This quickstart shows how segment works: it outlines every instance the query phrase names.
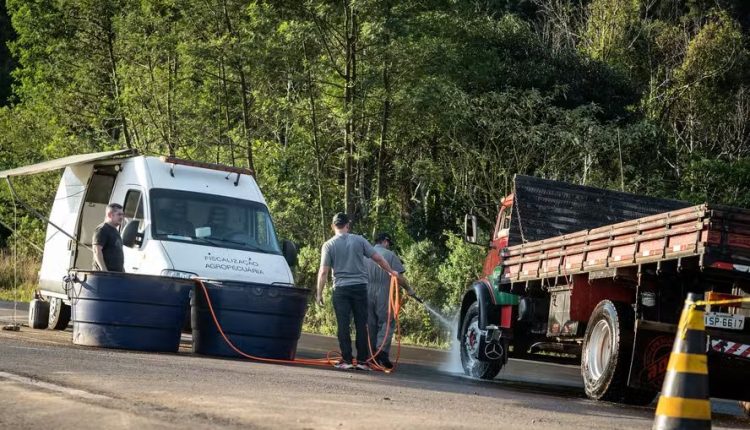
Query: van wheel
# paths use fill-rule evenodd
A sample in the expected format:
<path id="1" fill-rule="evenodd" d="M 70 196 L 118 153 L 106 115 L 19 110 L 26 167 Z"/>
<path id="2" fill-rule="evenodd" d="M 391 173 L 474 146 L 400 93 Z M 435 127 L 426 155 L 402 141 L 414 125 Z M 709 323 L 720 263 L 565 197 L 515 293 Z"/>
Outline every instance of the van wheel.
<path id="1" fill-rule="evenodd" d="M 657 392 L 647 390 L 634 389 L 627 386 L 627 378 L 631 360 L 633 340 L 634 312 L 626 303 L 614 303 L 608 300 L 604 300 L 597 305 L 590 318 L 584 338 L 581 361 L 581 371 L 587 396 L 592 399 L 642 405 L 651 404 Z"/>
<path id="2" fill-rule="evenodd" d="M 71 307 L 63 302 L 63 300 L 58 298 L 49 298 L 50 303 L 49 308 L 48 328 L 54 330 L 65 330 L 70 322 L 71 314 Z"/>
<path id="3" fill-rule="evenodd" d="M 466 312 L 462 325 L 460 340 L 460 351 L 462 366 L 465 373 L 469 376 L 482 379 L 492 379 L 498 374 L 502 367 L 503 363 L 501 360 L 485 361 L 478 360 L 479 340 L 479 306 L 478 302 L 474 302 Z"/>
<path id="4" fill-rule="evenodd" d="M 29 326 L 33 329 L 45 329 L 48 327 L 49 311 L 49 302 L 38 299 L 34 299 L 30 302 L 29 309 Z"/>

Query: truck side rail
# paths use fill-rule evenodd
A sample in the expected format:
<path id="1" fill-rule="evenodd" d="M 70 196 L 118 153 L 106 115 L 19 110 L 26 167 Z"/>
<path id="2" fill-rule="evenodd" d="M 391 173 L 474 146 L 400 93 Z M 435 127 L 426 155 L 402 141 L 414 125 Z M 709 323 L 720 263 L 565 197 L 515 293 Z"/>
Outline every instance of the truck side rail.
<path id="1" fill-rule="evenodd" d="M 750 266 L 750 211 L 720 206 L 713 208 L 703 204 L 660 214 L 510 247 L 503 250 L 503 274 L 500 280 L 504 283 L 524 281 L 570 275 L 592 271 L 691 257 L 698 257 L 702 266 L 704 256 L 710 247 L 712 255 L 723 256 L 722 260 L 745 260 Z M 728 263 L 731 267 L 719 267 L 724 269 L 736 267 Z"/>

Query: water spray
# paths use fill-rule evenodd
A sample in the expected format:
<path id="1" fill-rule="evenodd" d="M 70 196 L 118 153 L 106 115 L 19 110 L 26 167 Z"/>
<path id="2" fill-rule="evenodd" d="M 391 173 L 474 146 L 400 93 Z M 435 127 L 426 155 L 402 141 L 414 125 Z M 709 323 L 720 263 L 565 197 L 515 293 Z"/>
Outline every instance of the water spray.
<path id="1" fill-rule="evenodd" d="M 446 356 L 446 360 L 440 365 L 440 370 L 452 374 L 463 374 L 464 371 L 460 359 L 459 344 L 454 335 L 457 326 L 456 322 L 457 316 L 453 318 L 448 318 L 433 308 L 422 298 L 414 294 L 410 294 L 410 297 L 420 304 L 439 321 L 442 326 L 449 334 L 450 343 L 451 347 L 450 351 Z"/>
<path id="2" fill-rule="evenodd" d="M 436 310 L 430 305 L 426 302 L 420 297 L 415 294 L 411 294 L 409 296 L 426 308 L 425 309 L 437 318 L 447 331 L 451 331 L 452 324 L 449 318 L 446 317 Z"/>

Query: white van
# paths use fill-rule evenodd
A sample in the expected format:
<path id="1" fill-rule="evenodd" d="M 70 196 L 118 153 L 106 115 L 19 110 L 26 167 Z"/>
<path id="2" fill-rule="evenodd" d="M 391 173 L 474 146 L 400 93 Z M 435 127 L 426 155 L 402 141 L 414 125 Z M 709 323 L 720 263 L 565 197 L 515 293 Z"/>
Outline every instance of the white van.
<path id="1" fill-rule="evenodd" d="M 121 230 L 123 240 L 126 272 L 187 278 L 195 277 L 263 284 L 294 285 L 291 267 L 296 261 L 296 249 L 290 241 L 279 242 L 265 200 L 250 170 L 214 164 L 196 162 L 167 157 L 136 156 L 132 151 L 112 151 L 69 157 L 0 173 L 0 179 L 65 168 L 49 217 L 43 258 L 39 278 L 39 294 L 50 303 L 49 328 L 65 329 L 70 317 L 69 299 L 66 293 L 64 278 L 73 270 L 92 270 L 92 239 L 95 228 L 104 221 L 106 205 L 115 202 L 123 205 L 125 217 Z"/>

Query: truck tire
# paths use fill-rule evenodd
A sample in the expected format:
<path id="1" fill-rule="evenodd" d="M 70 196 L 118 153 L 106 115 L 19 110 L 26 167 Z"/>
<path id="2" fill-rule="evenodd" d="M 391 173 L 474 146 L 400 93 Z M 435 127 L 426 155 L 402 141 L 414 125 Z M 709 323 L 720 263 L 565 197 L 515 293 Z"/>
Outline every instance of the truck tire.
<path id="1" fill-rule="evenodd" d="M 479 361 L 477 357 L 477 352 L 475 348 L 479 342 L 478 324 L 479 318 L 479 302 L 475 302 L 468 308 L 461 326 L 460 347 L 461 362 L 465 373 L 469 376 L 481 379 L 492 379 L 498 374 L 502 367 L 503 363 L 501 360 L 491 361 Z"/>
<path id="2" fill-rule="evenodd" d="M 647 405 L 651 403 L 656 395 L 656 391 L 635 389 L 627 386 L 627 380 L 631 360 L 633 340 L 634 313 L 631 307 L 626 304 L 604 300 L 597 305 L 590 318 L 584 338 L 581 361 L 581 370 L 586 394 L 590 399 L 610 401 L 638 405 Z"/>
<path id="3" fill-rule="evenodd" d="M 46 329 L 48 325 L 49 313 L 49 303 L 39 299 L 33 299 L 29 305 L 29 327 L 33 329 Z"/>
<path id="4" fill-rule="evenodd" d="M 50 303 L 49 308 L 48 328 L 52 330 L 65 330 L 70 322 L 71 314 L 71 307 L 64 303 L 62 299 L 52 297 L 48 299 Z"/>

